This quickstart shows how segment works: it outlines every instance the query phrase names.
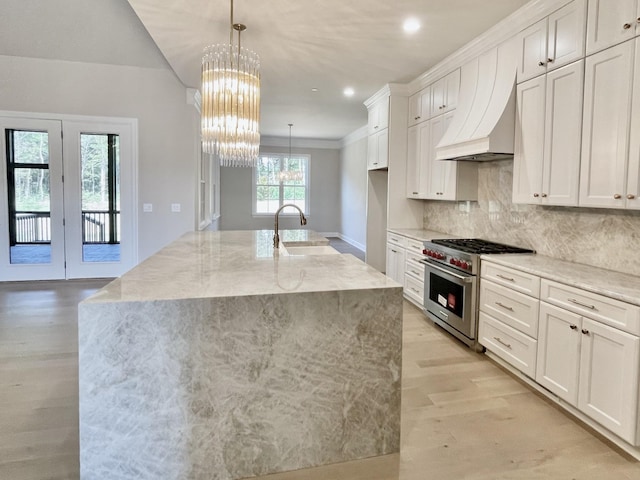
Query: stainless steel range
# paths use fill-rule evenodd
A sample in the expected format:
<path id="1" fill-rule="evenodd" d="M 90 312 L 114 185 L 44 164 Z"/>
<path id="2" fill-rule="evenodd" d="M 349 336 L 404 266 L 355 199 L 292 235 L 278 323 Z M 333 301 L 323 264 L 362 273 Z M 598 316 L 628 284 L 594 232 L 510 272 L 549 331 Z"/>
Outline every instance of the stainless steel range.
<path id="1" fill-rule="evenodd" d="M 435 239 L 424 243 L 424 258 L 420 261 L 425 264 L 424 299 L 425 313 L 436 323 L 469 346 L 477 346 L 478 301 L 479 291 L 480 255 L 485 254 L 518 253 L 535 253 L 535 251 L 478 239 Z"/>

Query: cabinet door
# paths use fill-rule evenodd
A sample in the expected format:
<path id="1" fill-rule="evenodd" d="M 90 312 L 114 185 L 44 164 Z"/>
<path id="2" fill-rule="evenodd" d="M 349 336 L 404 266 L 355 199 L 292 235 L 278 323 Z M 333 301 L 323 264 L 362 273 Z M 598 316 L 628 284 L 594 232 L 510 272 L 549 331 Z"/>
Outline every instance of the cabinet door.
<path id="1" fill-rule="evenodd" d="M 414 94 L 409 99 L 409 110 L 408 125 L 411 126 L 421 122 L 427 120 L 429 116 L 431 93 L 431 87 L 429 86 Z"/>
<path id="2" fill-rule="evenodd" d="M 443 113 L 442 109 L 443 110 L 445 102 L 446 76 L 437 81 L 432 85 L 431 95 L 430 114 L 430 119 Z"/>
<path id="3" fill-rule="evenodd" d="M 578 408 L 611 431 L 633 445 L 637 445 L 638 389 L 640 352 L 640 338 L 583 317 L 579 396 Z"/>
<path id="4" fill-rule="evenodd" d="M 557 68 L 572 62 L 584 56 L 585 48 L 585 30 L 587 6 L 587 0 L 575 0 L 553 13 L 548 18 L 547 65 L 547 71 Z"/>
<path id="5" fill-rule="evenodd" d="M 582 320 L 581 316 L 542 302 L 540 302 L 540 309 L 537 354 L 536 377 L 537 382 L 572 405 L 577 406 L 578 400 L 578 389 Z"/>
<path id="6" fill-rule="evenodd" d="M 540 196 L 542 204 L 553 205 L 578 206 L 578 195 L 582 125 L 583 84 L 584 74 L 584 60 L 573 63 L 547 74 L 546 87 L 544 162 L 542 177 L 542 189 Z"/>
<path id="7" fill-rule="evenodd" d="M 517 77 L 518 83 L 522 82 L 542 74 L 546 72 L 547 54 L 547 29 L 548 23 L 547 19 L 544 19 L 526 29 L 519 35 L 518 42 L 520 50 Z"/>
<path id="8" fill-rule="evenodd" d="M 379 100 L 368 109 L 368 134 L 374 134 L 388 127 L 389 105 L 389 97 Z"/>
<path id="9" fill-rule="evenodd" d="M 387 268 L 386 275 L 402 285 L 404 285 L 405 254 L 404 249 L 392 244 L 387 244 Z"/>
<path id="10" fill-rule="evenodd" d="M 445 199 L 445 178 L 450 178 L 452 169 L 455 176 L 455 170 L 456 162 L 448 161 L 435 160 L 435 147 L 440 141 L 453 116 L 451 111 L 450 113 L 438 116 L 431 119 L 428 158 L 426 163 L 429 174 L 427 192 L 428 198 L 437 199 Z"/>
<path id="11" fill-rule="evenodd" d="M 517 108 L 513 179 L 513 203 L 529 203 L 533 204 L 540 203 L 540 197 L 542 182 L 544 147 L 545 103 L 545 76 L 541 76 L 517 85 Z"/>
<path id="12" fill-rule="evenodd" d="M 376 135 L 368 135 L 367 152 L 367 167 L 369 170 L 378 168 L 378 139 Z"/>
<path id="13" fill-rule="evenodd" d="M 640 38 L 635 40 L 635 53 L 634 80 L 632 106 L 632 114 L 630 136 L 630 143 L 626 197 L 626 207 L 630 209 L 640 209 Z M 640 11 L 638 14 L 640 19 Z"/>
<path id="14" fill-rule="evenodd" d="M 583 206 L 624 208 L 625 175 L 628 156 L 634 49 L 634 42 L 627 42 L 587 57 L 585 65 L 585 83 L 579 205 Z"/>
<path id="15" fill-rule="evenodd" d="M 442 187 L 442 194 L 440 199 L 445 200 L 467 200 L 466 191 L 464 194 L 465 198 L 459 198 L 460 188 L 459 190 L 460 179 L 459 177 L 461 168 L 470 167 L 473 169 L 478 165 L 466 164 L 459 168 L 457 162 L 453 161 L 445 161 L 435 160 L 435 147 L 440 141 L 439 139 L 434 146 L 434 175 L 440 175 Z M 454 112 L 452 111 L 443 115 L 443 131 L 440 137 L 441 138 L 449 127 L 453 118 Z"/>
<path id="16" fill-rule="evenodd" d="M 375 169 L 388 168 L 388 129 L 385 129 L 368 137 L 368 141 L 367 162 L 369 170 Z"/>
<path id="17" fill-rule="evenodd" d="M 586 45 L 586 51 L 587 55 L 594 53 L 616 44 L 632 38 L 635 34 L 638 13 L 637 8 L 637 0 L 589 0 Z"/>
<path id="18" fill-rule="evenodd" d="M 407 137 L 407 150 L 406 193 L 408 198 L 418 198 L 420 191 L 420 167 L 421 167 L 419 159 L 420 149 L 420 144 L 419 125 L 415 125 L 408 128 Z"/>
<path id="19" fill-rule="evenodd" d="M 419 194 L 419 198 L 427 198 L 431 172 L 430 171 L 430 157 L 432 145 L 431 140 L 431 121 L 420 123 L 418 132 L 419 142 L 418 164 L 420 165 L 419 170 L 419 184 L 418 188 Z"/>
<path id="20" fill-rule="evenodd" d="M 460 86 L 460 69 L 456 69 L 455 71 L 447 75 L 444 80 L 445 84 L 443 108 L 441 112 L 446 113 L 455 110 L 457 104 Z"/>

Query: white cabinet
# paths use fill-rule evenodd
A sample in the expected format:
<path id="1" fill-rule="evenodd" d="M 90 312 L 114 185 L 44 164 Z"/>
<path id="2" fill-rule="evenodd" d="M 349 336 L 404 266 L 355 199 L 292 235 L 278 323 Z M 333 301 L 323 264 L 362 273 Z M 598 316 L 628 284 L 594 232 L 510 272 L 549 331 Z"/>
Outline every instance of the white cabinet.
<path id="1" fill-rule="evenodd" d="M 371 106 L 368 111 L 368 134 L 371 135 L 389 127 L 389 97 L 384 97 Z"/>
<path id="2" fill-rule="evenodd" d="M 388 166 L 388 152 L 389 140 L 388 128 L 368 136 L 367 164 L 368 170 L 387 168 Z"/>
<path id="3" fill-rule="evenodd" d="M 407 198 L 426 198 L 428 178 L 429 173 L 427 164 L 430 144 L 430 122 L 428 121 L 413 126 L 408 129 L 407 138 L 408 143 L 407 148 L 407 167 L 406 188 Z"/>
<path id="4" fill-rule="evenodd" d="M 386 266 L 386 275 L 402 285 L 404 285 L 405 252 L 404 248 L 389 242 L 387 245 Z"/>
<path id="5" fill-rule="evenodd" d="M 432 117 L 452 111 L 457 107 L 457 103 L 460 86 L 460 69 L 456 69 L 456 70 L 437 81 L 432 85 L 431 100 L 430 117 Z"/>
<path id="6" fill-rule="evenodd" d="M 518 203 L 576 206 L 578 202 L 578 179 L 580 164 L 580 152 L 582 128 L 584 61 L 582 60 L 517 85 L 517 122 L 515 144 L 513 186 L 513 202 Z"/>
<path id="7" fill-rule="evenodd" d="M 579 206 L 622 208 L 640 208 L 638 198 L 638 166 L 640 146 L 638 127 L 640 111 L 638 96 L 640 96 L 640 77 L 633 77 L 634 69 L 640 72 L 640 38 L 616 46 L 587 57 L 585 68 L 585 85 Z M 635 128 L 632 132 L 632 123 Z"/>
<path id="8" fill-rule="evenodd" d="M 574 0 L 549 16 L 526 29 L 519 35 L 520 54 L 517 77 L 518 82 L 522 82 L 572 62 L 584 56 L 585 48 L 585 26 L 587 7 L 587 0 Z"/>
<path id="9" fill-rule="evenodd" d="M 586 51 L 588 55 L 625 41 L 640 33 L 640 2 L 636 0 L 589 0 L 586 44 Z"/>
<path id="10" fill-rule="evenodd" d="M 409 105 L 408 109 L 409 113 L 408 120 L 408 125 L 411 126 L 427 120 L 429 118 L 431 105 L 431 85 L 425 88 L 409 97 Z"/>

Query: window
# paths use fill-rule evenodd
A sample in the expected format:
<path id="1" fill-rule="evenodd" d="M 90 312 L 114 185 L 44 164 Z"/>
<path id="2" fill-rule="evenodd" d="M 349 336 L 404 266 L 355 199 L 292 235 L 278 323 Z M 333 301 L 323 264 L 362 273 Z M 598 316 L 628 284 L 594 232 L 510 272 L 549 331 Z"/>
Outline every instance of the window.
<path id="1" fill-rule="evenodd" d="M 290 203 L 299 207 L 305 214 L 309 214 L 309 167 L 310 157 L 306 155 L 292 155 L 290 159 L 288 154 L 266 154 L 259 157 L 257 166 L 254 170 L 254 215 L 270 215 L 275 213 L 282 205 Z M 283 210 L 283 214 L 298 214 L 296 210 L 290 208 Z"/>

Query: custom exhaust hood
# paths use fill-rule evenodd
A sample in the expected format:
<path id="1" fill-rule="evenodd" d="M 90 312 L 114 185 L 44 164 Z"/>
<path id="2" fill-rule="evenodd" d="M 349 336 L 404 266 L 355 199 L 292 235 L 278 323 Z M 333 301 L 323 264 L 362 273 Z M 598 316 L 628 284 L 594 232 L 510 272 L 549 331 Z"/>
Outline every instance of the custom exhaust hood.
<path id="1" fill-rule="evenodd" d="M 513 159 L 516 106 L 515 88 L 517 67 L 515 42 L 508 41 L 480 56 L 463 66 L 461 70 L 461 80 L 458 104 L 449 127 L 436 147 L 436 160 L 475 161 L 475 162 L 508 159 Z"/>

